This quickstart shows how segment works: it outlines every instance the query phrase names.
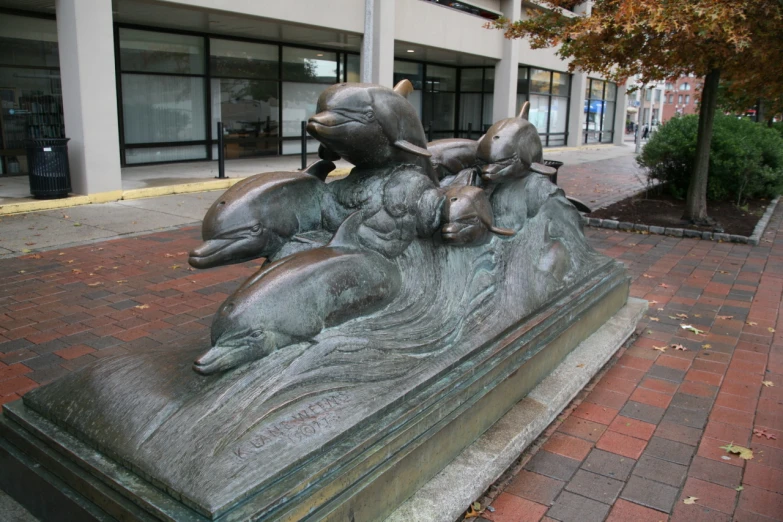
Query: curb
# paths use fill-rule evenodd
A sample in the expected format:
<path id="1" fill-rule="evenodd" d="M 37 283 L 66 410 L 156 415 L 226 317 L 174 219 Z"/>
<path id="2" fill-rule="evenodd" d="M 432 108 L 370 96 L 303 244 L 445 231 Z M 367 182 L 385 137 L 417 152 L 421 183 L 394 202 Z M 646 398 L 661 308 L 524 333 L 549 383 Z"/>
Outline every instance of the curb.
<path id="1" fill-rule="evenodd" d="M 209 180 L 198 182 L 133 189 L 104 192 L 88 195 L 73 195 L 66 198 L 49 200 L 24 200 L 17 203 L 0 204 L 0 216 L 38 211 L 53 210 L 85 205 L 115 202 L 119 201 L 157 197 L 169 195 L 202 192 L 217 190 L 224 190 L 229 188 L 246 177 L 236 177 L 232 178 Z M 351 170 L 343 168 L 332 171 L 328 177 L 333 178 L 346 176 Z"/>
<path id="2" fill-rule="evenodd" d="M 757 223 L 750 237 L 741 235 L 718 233 L 689 229 L 665 227 L 624 222 L 608 219 L 592 218 L 582 214 L 582 221 L 584 225 L 599 228 L 646 234 L 666 235 L 671 237 L 699 239 L 746 244 L 757 246 L 782 196 L 778 196 L 770 202 L 762 216 Z"/>

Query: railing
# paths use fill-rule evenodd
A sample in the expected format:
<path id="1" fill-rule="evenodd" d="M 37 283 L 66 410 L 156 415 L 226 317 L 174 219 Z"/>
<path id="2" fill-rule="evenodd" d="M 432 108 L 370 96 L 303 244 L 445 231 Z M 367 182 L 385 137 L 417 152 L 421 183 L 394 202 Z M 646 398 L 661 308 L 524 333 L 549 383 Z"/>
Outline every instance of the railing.
<path id="1" fill-rule="evenodd" d="M 489 20 L 496 20 L 502 16 L 502 13 L 501 13 L 476 6 L 467 2 L 460 1 L 438 0 L 421 0 L 424 1 L 429 2 L 453 9 Z"/>

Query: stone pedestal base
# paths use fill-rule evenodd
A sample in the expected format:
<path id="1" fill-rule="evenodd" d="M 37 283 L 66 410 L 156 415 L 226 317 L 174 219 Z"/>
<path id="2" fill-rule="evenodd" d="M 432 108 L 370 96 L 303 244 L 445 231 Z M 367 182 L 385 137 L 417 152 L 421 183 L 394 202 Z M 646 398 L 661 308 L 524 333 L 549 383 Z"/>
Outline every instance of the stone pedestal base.
<path id="1" fill-rule="evenodd" d="M 0 486 L 43 520 L 162 520 L 181 521 L 302 520 L 367 521 L 384 519 L 435 476 L 483 434 L 521 400 L 542 402 L 529 394 L 543 386 L 554 398 L 533 415 L 537 426 L 545 426 L 608 357 L 609 351 L 588 361 L 583 375 L 552 381 L 544 379 L 563 372 L 562 360 L 625 307 L 630 283 L 621 264 L 609 261 L 575 286 L 555 297 L 547 306 L 428 375 L 422 372 L 415 386 L 388 396 L 377 397 L 378 408 L 365 410 L 357 420 L 351 416 L 351 402 L 332 392 L 316 403 L 330 415 L 328 424 L 302 423 L 259 420 L 247 435 L 234 439 L 229 447 L 207 446 L 198 438 L 190 446 L 174 443 L 156 446 L 159 457 L 148 457 L 149 443 L 155 433 L 138 418 L 148 413 L 148 401 L 162 396 L 164 409 L 153 417 L 182 415 L 217 424 L 202 412 L 203 396 L 214 398 L 214 390 L 193 387 L 188 367 L 170 362 L 159 381 L 155 368 L 141 364 L 144 359 L 117 362 L 64 378 L 17 402 L 6 405 L 0 423 Z M 320 435 L 290 443 L 286 452 L 275 451 L 271 428 L 320 427 Z M 481 484 L 490 483 L 510 456 L 524 447 L 518 436 L 492 472 L 484 472 Z M 215 478 L 214 489 L 192 487 L 200 476 L 210 478 L 212 471 L 229 474 L 230 483 Z M 209 381 L 213 386 L 233 385 L 254 372 L 251 367 L 244 373 L 226 374 L 225 382 Z M 453 508 L 459 513 L 482 488 L 477 482 Z M 149 379 L 143 395 L 133 396 L 131 389 Z M 168 358 L 190 360 L 191 353 L 168 352 Z M 160 462 L 187 465 L 189 475 Z M 178 406 L 175 414 L 165 409 L 170 400 Z M 138 442 L 131 450 L 118 437 Z M 618 345 L 615 339 L 604 348 L 613 351 Z M 181 399 L 194 397 L 192 407 Z M 64 397 L 66 390 L 77 397 Z M 93 425 L 101 419 L 100 430 Z"/>

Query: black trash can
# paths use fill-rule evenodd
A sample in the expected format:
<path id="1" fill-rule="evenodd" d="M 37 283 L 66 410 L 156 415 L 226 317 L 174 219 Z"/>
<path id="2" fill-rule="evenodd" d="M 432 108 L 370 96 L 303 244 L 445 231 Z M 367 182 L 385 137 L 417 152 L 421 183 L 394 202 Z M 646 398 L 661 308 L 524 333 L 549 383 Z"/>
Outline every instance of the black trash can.
<path id="1" fill-rule="evenodd" d="M 68 138 L 42 138 L 38 139 L 28 139 L 26 143 L 30 190 L 32 195 L 38 199 L 47 199 L 67 197 L 71 189 L 71 184 L 67 148 Z"/>
<path id="2" fill-rule="evenodd" d="M 557 183 L 557 174 L 559 169 L 564 163 L 559 161 L 549 160 L 544 159 L 542 162 L 545 166 L 551 167 L 555 169 L 555 173 L 551 180 L 556 186 Z"/>

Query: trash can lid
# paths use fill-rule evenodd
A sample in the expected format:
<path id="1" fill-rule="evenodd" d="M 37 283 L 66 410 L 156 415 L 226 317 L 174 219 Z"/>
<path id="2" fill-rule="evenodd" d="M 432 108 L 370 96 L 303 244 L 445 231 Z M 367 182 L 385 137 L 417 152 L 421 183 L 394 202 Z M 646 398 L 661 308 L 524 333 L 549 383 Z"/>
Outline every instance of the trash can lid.
<path id="1" fill-rule="evenodd" d="M 41 147 L 62 146 L 66 145 L 70 138 L 30 138 L 25 140 L 25 147 Z"/>

